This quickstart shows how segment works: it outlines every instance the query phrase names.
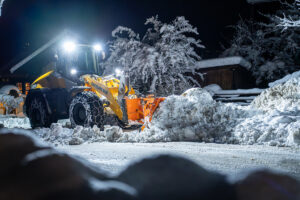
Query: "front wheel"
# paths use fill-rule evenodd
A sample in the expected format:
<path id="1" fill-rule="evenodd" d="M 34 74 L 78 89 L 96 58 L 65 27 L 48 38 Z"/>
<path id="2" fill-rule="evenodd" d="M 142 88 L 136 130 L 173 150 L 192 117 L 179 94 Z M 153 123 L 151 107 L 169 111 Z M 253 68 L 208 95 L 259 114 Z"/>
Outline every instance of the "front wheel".
<path id="1" fill-rule="evenodd" d="M 51 116 L 49 114 L 47 110 L 46 104 L 42 97 L 36 96 L 31 101 L 30 106 L 29 104 L 28 116 L 30 120 L 30 123 L 32 128 L 43 127 L 50 127 L 51 123 L 55 121 L 51 120 Z"/>
<path id="2" fill-rule="evenodd" d="M 72 127 L 74 127 L 78 125 L 86 127 L 92 127 L 95 125 L 102 129 L 103 129 L 104 125 L 104 110 L 103 105 L 101 101 L 98 97 L 97 95 L 92 92 L 83 92 L 79 94 L 72 100 L 69 110 L 71 125 L 72 123 Z"/>

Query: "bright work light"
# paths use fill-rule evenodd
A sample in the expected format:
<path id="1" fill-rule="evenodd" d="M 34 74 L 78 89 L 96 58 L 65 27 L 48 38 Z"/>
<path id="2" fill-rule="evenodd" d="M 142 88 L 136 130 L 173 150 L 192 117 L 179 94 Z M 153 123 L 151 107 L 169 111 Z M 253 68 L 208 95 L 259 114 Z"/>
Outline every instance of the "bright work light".
<path id="1" fill-rule="evenodd" d="M 77 74 L 77 70 L 75 69 L 71 69 L 70 73 L 72 74 L 70 75 L 73 75 Z"/>
<path id="2" fill-rule="evenodd" d="M 116 76 L 121 76 L 122 72 L 118 67 L 115 71 Z"/>
<path id="3" fill-rule="evenodd" d="M 74 52 L 76 49 L 76 44 L 74 42 L 70 41 L 66 41 L 63 45 L 63 47 L 65 51 L 65 52 L 70 53 Z"/>
<path id="4" fill-rule="evenodd" d="M 93 47 L 95 51 L 102 51 L 103 49 L 101 45 L 99 44 L 95 44 Z"/>

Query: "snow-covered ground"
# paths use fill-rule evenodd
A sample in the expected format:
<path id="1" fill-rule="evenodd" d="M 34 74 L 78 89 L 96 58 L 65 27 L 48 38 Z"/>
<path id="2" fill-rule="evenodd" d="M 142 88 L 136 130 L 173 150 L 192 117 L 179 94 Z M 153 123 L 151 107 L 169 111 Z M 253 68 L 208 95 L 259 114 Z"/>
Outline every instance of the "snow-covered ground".
<path id="1" fill-rule="evenodd" d="M 278 172 L 288 174 L 300 180 L 300 148 L 278 147 L 274 147 L 262 145 L 239 145 L 217 144 L 213 144 L 189 142 L 152 143 L 111 143 L 105 142 L 103 143 L 96 143 L 73 146 L 65 145 L 56 147 L 59 149 L 84 158 L 88 160 L 101 168 L 114 174 L 120 172 L 125 167 L 133 161 L 152 154 L 172 154 L 181 155 L 189 158 L 207 169 L 219 172 L 228 175 L 231 180 L 236 179 L 248 172 L 255 169 L 262 168 L 268 168 Z"/>

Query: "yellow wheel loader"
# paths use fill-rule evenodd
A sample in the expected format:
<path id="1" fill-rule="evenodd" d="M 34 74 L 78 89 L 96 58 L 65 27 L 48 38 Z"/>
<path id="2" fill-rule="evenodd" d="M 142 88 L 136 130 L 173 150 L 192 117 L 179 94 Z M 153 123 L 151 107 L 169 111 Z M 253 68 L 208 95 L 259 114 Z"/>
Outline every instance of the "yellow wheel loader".
<path id="1" fill-rule="evenodd" d="M 137 124 L 144 127 L 151 121 L 152 115 L 164 98 L 156 98 L 153 96 L 143 97 L 137 97 L 134 90 L 129 84 L 128 75 L 123 75 L 120 80 L 113 75 L 104 77 L 96 75 L 100 73 L 99 61 L 101 56 L 99 48 L 86 45 L 82 45 L 66 43 L 65 49 L 58 52 L 56 56 L 57 60 L 54 69 L 44 74 L 38 78 L 32 83 L 31 88 L 26 98 L 24 106 L 24 113 L 29 117 L 32 128 L 41 127 L 47 127 L 61 119 L 65 119 L 69 118 L 73 127 L 78 125 L 86 127 L 92 127 L 95 125 L 102 129 L 105 124 L 113 124 L 116 122 L 122 127 L 133 127 Z"/>

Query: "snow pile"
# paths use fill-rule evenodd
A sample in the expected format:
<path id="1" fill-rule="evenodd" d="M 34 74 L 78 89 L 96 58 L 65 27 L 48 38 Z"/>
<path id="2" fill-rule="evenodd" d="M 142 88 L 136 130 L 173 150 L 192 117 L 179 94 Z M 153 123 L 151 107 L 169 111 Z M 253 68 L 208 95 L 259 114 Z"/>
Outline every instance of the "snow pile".
<path id="1" fill-rule="evenodd" d="M 222 143 L 249 144 L 263 144 L 275 146 L 295 146 L 300 145 L 300 113 L 299 109 L 286 111 L 274 110 L 271 112 L 265 112 L 251 106 L 245 107 L 239 106 L 235 104 L 224 104 L 215 102 L 205 90 L 197 89 L 193 89 L 181 96 L 170 96 L 162 103 L 159 109 L 154 116 L 153 120 L 148 129 L 145 129 L 141 134 L 124 133 L 118 141 L 141 142 L 195 141 Z M 286 101 L 282 100 L 283 104 Z"/>
<path id="2" fill-rule="evenodd" d="M 261 110 L 262 112 L 247 118 L 246 120 L 236 126 L 234 131 L 235 137 L 239 138 L 239 140 L 246 144 L 266 144 L 280 146 L 289 146 L 300 145 L 300 77 L 295 73 L 273 83 L 274 86 L 262 92 L 259 96 L 255 98 L 251 105 L 252 108 Z"/>
<path id="3" fill-rule="evenodd" d="M 30 123 L 28 118 L 17 118 L 16 116 L 4 115 L 0 115 L 0 124 L 1 124 L 6 128 L 20 128 L 29 129 L 31 128 Z"/>
<path id="4" fill-rule="evenodd" d="M 45 141 L 48 142 L 55 144 L 74 145 L 78 145 L 86 142 L 90 143 L 95 142 L 102 142 L 106 141 L 115 142 L 118 140 L 115 138 L 120 138 L 123 132 L 121 128 L 120 127 L 112 126 L 114 127 L 109 126 L 105 126 L 105 127 L 104 131 L 101 131 L 96 125 L 92 128 L 89 127 L 87 128 L 81 126 L 77 126 L 75 129 L 66 128 L 60 123 L 53 123 L 50 128 L 46 128 L 36 129 L 34 131 L 37 135 Z"/>
<path id="5" fill-rule="evenodd" d="M 255 144 L 265 144 L 273 146 L 295 146 L 300 145 L 300 112 L 285 112 L 275 111 L 272 113 L 258 113 L 240 122 L 234 129 L 233 135 L 240 144 L 246 144 L 250 145 Z"/>
<path id="6" fill-rule="evenodd" d="M 285 83 L 290 80 L 295 78 L 299 78 L 300 76 L 300 71 L 296 71 L 298 72 L 295 72 L 291 74 L 286 75 L 286 76 L 281 79 L 275 81 L 268 84 L 270 88 L 271 87 L 274 87 L 276 85 Z"/>
<path id="7" fill-rule="evenodd" d="M 300 77 L 296 78 L 293 78 L 289 80 L 284 83 L 278 84 L 264 91 L 256 98 L 254 100 L 251 105 L 256 108 L 263 110 L 267 112 L 272 112 L 273 110 L 286 111 L 300 110 Z"/>
<path id="8" fill-rule="evenodd" d="M 161 105 L 153 117 L 153 119 L 149 127 L 139 134 L 124 133 L 120 141 L 139 142 L 152 142 L 185 141 L 198 141 L 222 143 L 236 143 L 236 142 L 231 133 L 236 123 L 242 118 L 246 116 L 247 112 L 241 107 L 236 105 L 230 104 L 225 105 L 214 101 L 208 92 L 202 89 L 192 89 L 180 96 L 173 95 L 167 98 Z"/>

